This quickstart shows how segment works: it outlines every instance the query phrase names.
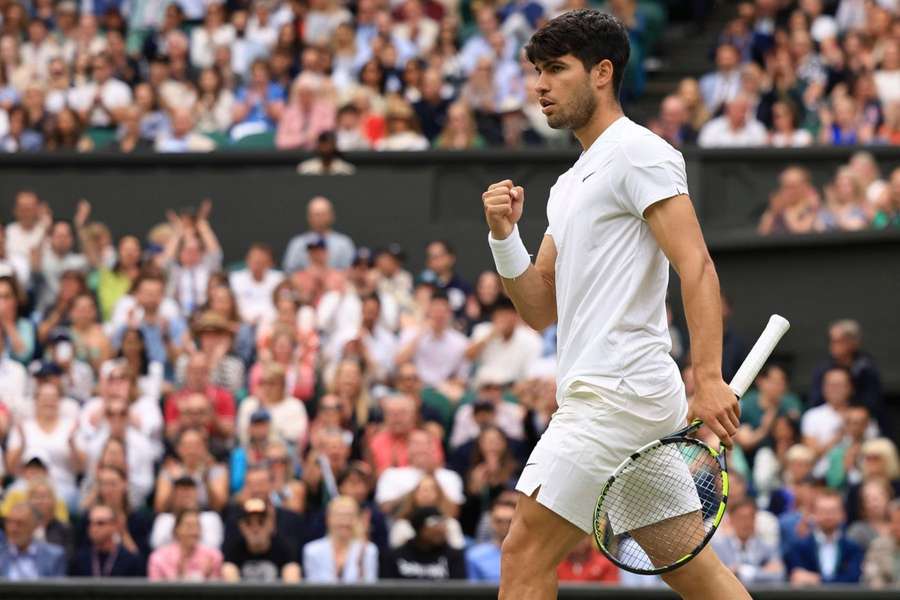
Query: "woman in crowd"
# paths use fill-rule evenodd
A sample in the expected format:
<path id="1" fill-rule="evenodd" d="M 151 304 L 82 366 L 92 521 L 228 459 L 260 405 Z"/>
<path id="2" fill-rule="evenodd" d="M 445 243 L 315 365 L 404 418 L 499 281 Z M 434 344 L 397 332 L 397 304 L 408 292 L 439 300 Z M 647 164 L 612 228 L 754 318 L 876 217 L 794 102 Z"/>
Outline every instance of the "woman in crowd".
<path id="1" fill-rule="evenodd" d="M 142 266 L 141 245 L 137 237 L 128 234 L 120 239 L 117 248 L 117 259 L 112 268 L 107 268 L 101 261 L 100 253 L 88 254 L 89 261 L 96 270 L 96 281 L 95 290 L 100 303 L 102 318 L 104 322 L 108 321 L 112 316 L 116 305 L 121 298 L 128 294 L 141 271 Z"/>
<path id="2" fill-rule="evenodd" d="M 329 390 L 339 401 L 341 405 L 341 413 L 344 424 L 354 430 L 364 429 L 369 422 L 371 409 L 373 405 L 363 369 L 359 361 L 347 359 L 337 363 Z"/>
<path id="3" fill-rule="evenodd" d="M 261 359 L 271 358 L 269 352 L 271 337 L 276 330 L 286 328 L 295 331 L 299 342 L 310 351 L 313 347 L 318 350 L 318 337 L 315 332 L 316 320 L 316 313 L 314 308 L 310 303 L 310 298 L 304 298 L 303 294 L 289 281 L 284 281 L 277 285 L 273 293 L 273 304 L 275 308 L 275 315 L 271 320 L 260 323 L 257 329 L 257 348 Z M 317 357 L 313 354 L 309 359 L 315 361 Z"/>
<path id="4" fill-rule="evenodd" d="M 433 507 L 439 510 L 446 519 L 448 544 L 453 548 L 462 549 L 465 544 L 463 531 L 459 521 L 455 518 L 459 508 L 446 496 L 436 479 L 433 475 L 425 475 L 414 489 L 405 496 L 399 503 L 394 513 L 394 520 L 389 532 L 389 544 L 391 548 L 398 548 L 414 537 L 415 532 L 409 520 L 416 509 L 424 507 Z"/>
<path id="5" fill-rule="evenodd" d="M 779 100 L 772 105 L 772 130 L 769 135 L 769 145 L 776 147 L 803 147 L 811 145 L 813 141 L 812 135 L 804 129 L 797 129 L 797 112 L 795 107 L 790 101 Z"/>
<path id="6" fill-rule="evenodd" d="M 825 189 L 825 206 L 820 210 L 815 229 L 820 232 L 835 231 L 856 231 L 866 228 L 868 224 L 864 208 L 865 204 L 865 193 L 857 178 L 848 167 L 842 167 L 837 173 L 834 182 Z"/>
<path id="7" fill-rule="evenodd" d="M 176 457 L 167 461 L 163 466 L 157 479 L 156 493 L 153 505 L 155 513 L 166 512 L 169 508 L 172 496 L 174 482 L 181 477 L 188 476 L 195 480 L 199 495 L 200 509 L 219 511 L 224 508 L 228 500 L 228 488 L 229 484 L 227 468 L 223 464 L 216 463 L 209 450 L 206 433 L 199 429 L 187 429 L 178 436 L 175 445 Z"/>
<path id="8" fill-rule="evenodd" d="M 266 355 L 271 361 L 280 365 L 284 368 L 286 376 L 286 388 L 292 396 L 307 402 L 313 397 L 315 383 L 315 364 L 317 337 L 313 335 L 305 335 L 299 348 L 295 329 L 280 327 L 271 334 L 267 346 L 261 354 Z M 251 394 L 258 395 L 265 361 L 260 359 L 249 371 L 249 390 Z"/>
<path id="9" fill-rule="evenodd" d="M 483 147 L 485 142 L 478 132 L 475 121 L 471 112 L 466 104 L 462 102 L 454 102 L 447 110 L 446 124 L 434 142 L 434 148 L 445 150 L 466 150 Z"/>
<path id="10" fill-rule="evenodd" d="M 35 348 L 35 332 L 33 324 L 26 318 L 19 315 L 25 299 L 17 280 L 12 276 L 0 276 L 0 333 L 3 337 L 4 346 L 10 357 L 24 364 L 28 364 L 33 356 Z"/>
<path id="11" fill-rule="evenodd" d="M 237 417 L 237 432 L 242 444 L 246 444 L 249 439 L 249 427 L 251 414 L 260 409 L 264 409 L 270 414 L 272 422 L 272 435 L 281 441 L 291 450 L 291 454 L 295 455 L 306 447 L 308 434 L 308 417 L 304 404 L 286 391 L 286 380 L 284 367 L 277 363 L 269 362 L 262 369 L 258 395 L 248 397 L 241 403 Z"/>
<path id="12" fill-rule="evenodd" d="M 492 503 L 501 492 L 512 484 L 520 466 L 511 449 L 506 435 L 496 426 L 488 426 L 480 432 L 472 450 L 470 466 L 464 478 L 466 485 L 466 500 L 461 518 L 468 533 L 472 531 L 480 515 L 489 510 Z"/>
<path id="13" fill-rule="evenodd" d="M 72 301 L 69 312 L 70 330 L 76 358 L 90 364 L 97 373 L 103 363 L 111 356 L 112 352 L 110 341 L 98 319 L 98 309 L 96 301 L 92 294 L 85 292 L 76 296 Z"/>
<path id="14" fill-rule="evenodd" d="M 216 581 L 220 579 L 223 557 L 218 549 L 206 547 L 200 543 L 201 535 L 200 513 L 192 508 L 180 512 L 175 516 L 174 535 L 173 542 L 154 551 L 149 557 L 148 570 L 148 578 L 152 581 L 184 581 L 195 582 Z"/>
<path id="15" fill-rule="evenodd" d="M 70 558 L 74 550 L 74 537 L 71 525 L 58 519 L 55 514 L 57 503 L 56 494 L 50 481 L 45 478 L 39 478 L 29 482 L 27 492 L 27 501 L 34 509 L 38 517 L 37 528 L 35 534 L 36 538 L 61 547 L 66 551 L 66 556 Z"/>
<path id="16" fill-rule="evenodd" d="M 210 312 L 217 314 L 231 323 L 234 336 L 233 348 L 238 357 L 247 365 L 255 353 L 255 331 L 251 324 L 242 322 L 234 292 L 229 286 L 227 278 L 221 273 L 211 275 L 207 293 L 207 302 L 201 309 L 201 315 Z"/>
<path id="17" fill-rule="evenodd" d="M 198 86 L 199 94 L 193 108 L 196 125 L 194 130 L 204 133 L 225 133 L 231 125 L 233 110 L 235 100 L 233 92 L 223 85 L 222 78 L 218 71 L 214 68 L 206 68 L 201 71 L 198 80 Z"/>
<path id="18" fill-rule="evenodd" d="M 40 310 L 43 314 L 37 329 L 37 341 L 44 345 L 58 328 L 67 328 L 71 325 L 70 318 L 70 310 L 76 296 L 87 292 L 87 286 L 84 275 L 79 270 L 66 270 L 61 275 L 57 294 L 52 304 L 45 304 Z"/>
<path id="19" fill-rule="evenodd" d="M 325 537 L 306 544 L 303 549 L 303 564 L 306 581 L 316 583 L 374 583 L 378 577 L 378 549 L 362 535 L 359 507 L 354 499 L 348 496 L 338 496 L 330 501 L 327 508 L 327 533 Z"/>
<path id="20" fill-rule="evenodd" d="M 873 228 L 878 229 L 896 229 L 900 228 L 900 168 L 895 168 L 891 175 L 889 183 L 883 191 L 879 200 L 876 206 L 876 211 L 872 223 Z M 898 101 L 898 115 L 900 115 L 900 101 Z"/>
<path id="21" fill-rule="evenodd" d="M 476 281 L 475 293 L 466 300 L 465 315 L 469 332 L 477 324 L 490 321 L 492 312 L 495 305 L 503 292 L 501 280 L 494 270 L 481 272 Z"/>
<path id="22" fill-rule="evenodd" d="M 784 457 L 784 468 L 782 478 L 782 486 L 771 493 L 768 510 L 777 516 L 785 512 L 792 511 L 795 507 L 797 495 L 796 487 L 811 476 L 815 458 L 814 452 L 808 447 L 801 444 L 795 444 L 786 453 Z"/>
<path id="23" fill-rule="evenodd" d="M 787 461 L 787 453 L 792 447 L 800 442 L 800 433 L 798 423 L 786 415 L 776 416 L 771 428 L 770 441 L 759 448 L 754 456 L 752 476 L 757 495 L 763 506 L 767 506 L 771 494 L 783 484 L 783 476 Z"/>
<path id="24" fill-rule="evenodd" d="M 890 520 L 888 507 L 893 497 L 893 491 L 889 482 L 885 479 L 870 479 L 859 488 L 861 512 L 861 518 L 851 523 L 847 530 L 847 536 L 861 546 L 864 550 L 868 549 L 871 542 L 880 536 L 888 534 L 890 530 Z"/>
<path id="25" fill-rule="evenodd" d="M 77 475 L 82 472 L 85 457 L 76 439 L 76 421 L 62 416 L 60 412 L 61 389 L 58 384 L 50 381 L 44 381 L 38 385 L 35 394 L 34 416 L 23 420 L 12 429 L 7 444 L 7 473 L 18 474 L 23 464 L 35 456 L 39 456 L 45 464 L 54 487 L 72 511 L 78 502 Z"/>
<path id="26" fill-rule="evenodd" d="M 897 447 L 890 439 L 882 437 L 868 440 L 864 442 L 861 449 L 862 459 L 861 471 L 862 481 L 850 486 L 847 491 L 847 521 L 852 522 L 858 520 L 862 512 L 861 501 L 861 489 L 865 483 L 874 480 L 886 480 L 892 488 L 892 497 L 900 497 L 900 462 Z"/>
<path id="27" fill-rule="evenodd" d="M 94 502 L 97 490 L 97 474 L 100 469 L 107 467 L 114 467 L 126 475 L 126 479 L 129 506 L 142 506 L 146 504 L 154 485 L 153 472 L 144 470 L 129 468 L 135 461 L 134 453 L 130 454 L 125 441 L 115 437 L 108 437 L 96 461 L 96 466 L 86 469 L 85 476 L 81 482 L 82 507 L 90 506 Z M 147 457 L 138 457 L 142 462 Z"/>
<path id="28" fill-rule="evenodd" d="M 116 359 L 123 360 L 127 363 L 129 371 L 137 375 L 137 386 L 139 395 L 145 397 L 160 398 L 163 392 L 164 378 L 164 365 L 156 361 L 151 361 L 147 351 L 146 344 L 143 333 L 140 328 L 129 327 L 122 336 L 121 345 Z"/>
<path id="29" fill-rule="evenodd" d="M 280 441 L 274 441 L 267 446 L 265 453 L 265 459 L 268 463 L 272 479 L 273 495 L 273 502 L 280 507 L 302 515 L 305 511 L 306 487 L 296 476 L 294 461 L 288 451 L 288 447 Z"/>

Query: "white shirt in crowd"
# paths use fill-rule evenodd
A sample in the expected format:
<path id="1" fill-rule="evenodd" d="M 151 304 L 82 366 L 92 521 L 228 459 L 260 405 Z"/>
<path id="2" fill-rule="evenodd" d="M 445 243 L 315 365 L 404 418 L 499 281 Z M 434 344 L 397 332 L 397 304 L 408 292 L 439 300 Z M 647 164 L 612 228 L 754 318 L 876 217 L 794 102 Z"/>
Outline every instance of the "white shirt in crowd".
<path id="1" fill-rule="evenodd" d="M 48 475 L 57 493 L 68 501 L 74 498 L 77 491 L 75 473 L 75 466 L 72 460 L 72 450 L 70 446 L 70 437 L 76 424 L 76 420 L 60 417 L 55 428 L 49 432 L 42 431 L 35 419 L 28 419 L 21 422 L 21 429 L 24 436 L 24 443 L 18 427 L 12 429 L 7 444 L 7 450 L 23 448 L 22 459 L 23 464 L 35 455 L 47 458 Z M 77 435 L 74 443 L 78 445 Z"/>
<path id="2" fill-rule="evenodd" d="M 224 528 L 222 520 L 218 513 L 211 511 L 202 511 L 199 516 L 200 520 L 200 543 L 210 548 L 220 548 L 224 538 Z M 150 547 L 155 550 L 175 541 L 173 534 L 176 516 L 172 513 L 160 513 L 155 518 L 150 537 Z"/>
<path id="3" fill-rule="evenodd" d="M 396 501 L 415 489 L 425 475 L 423 470 L 410 466 L 404 467 L 391 467 L 385 470 L 378 479 L 375 492 L 375 502 L 379 504 Z M 444 468 L 437 468 L 433 474 L 444 495 L 455 504 L 460 505 L 465 502 L 462 477 L 454 471 Z"/>
<path id="4" fill-rule="evenodd" d="M 529 327 L 521 324 L 516 326 L 511 337 L 507 340 L 498 336 L 487 342 L 477 359 L 478 365 L 475 377 L 476 381 L 483 368 L 504 373 L 510 381 L 518 381 L 526 378 L 530 365 L 540 357 L 542 349 L 542 340 L 539 334 Z M 472 342 L 478 342 L 490 335 L 493 325 L 487 321 L 474 327 L 471 337 Z"/>
<path id="5" fill-rule="evenodd" d="M 721 116 L 710 121 L 701 128 L 697 144 L 702 147 L 751 147 L 765 145 L 767 140 L 767 133 L 765 127 L 758 121 L 750 118 L 741 129 L 733 129 L 727 117 Z"/>
<path id="6" fill-rule="evenodd" d="M 123 108 L 132 104 L 132 93 L 130 87 L 125 83 L 117 79 L 110 78 L 99 87 L 99 94 L 103 108 L 97 107 L 90 112 L 89 124 L 93 126 L 104 127 L 111 125 L 112 120 L 106 109 L 114 109 Z M 72 88 L 69 93 L 68 102 L 70 107 L 78 111 L 88 110 L 94 103 L 94 99 L 98 93 L 98 84 L 94 82 L 89 82 L 83 85 Z"/>
<path id="7" fill-rule="evenodd" d="M 259 282 L 254 278 L 248 268 L 233 272 L 229 277 L 231 286 L 236 298 L 240 315 L 242 320 L 249 323 L 259 323 L 274 317 L 273 293 L 275 288 L 283 281 L 284 277 L 280 271 L 272 269 L 268 270 Z"/>
<path id="8" fill-rule="evenodd" d="M 452 378 L 459 378 L 463 379 L 468 375 L 469 365 L 464 356 L 468 343 L 466 336 L 456 330 L 448 328 L 439 336 L 435 335 L 432 329 L 428 328 L 420 337 L 413 357 L 413 361 L 424 384 L 428 386 L 436 387 Z M 404 348 L 418 333 L 414 328 L 407 328 L 401 335 L 399 348 Z"/>
<path id="9" fill-rule="evenodd" d="M 688 192 L 684 160 L 680 153 L 655 134 L 623 116 L 608 127 L 565 174 L 561 175 L 551 190 L 547 208 L 549 226 L 546 233 L 551 236 L 558 252 L 556 278 L 558 360 L 557 364 L 558 398 L 576 381 L 615 391 L 622 381 L 635 393 L 646 398 L 674 394 L 682 385 L 678 368 L 669 354 L 671 346 L 665 307 L 670 264 L 655 240 L 644 218 L 644 211 L 655 202 Z M 657 418 L 648 404 L 646 418 Z M 669 411 L 663 404 L 653 404 L 660 410 Z"/>
<path id="10" fill-rule="evenodd" d="M 398 348 L 398 340 L 396 335 L 380 324 L 376 324 L 373 331 L 366 330 L 361 337 L 362 344 L 374 363 L 375 372 L 369 374 L 379 381 L 383 381 L 393 371 L 394 361 Z M 345 345 L 350 341 L 359 337 L 361 327 L 348 327 L 340 330 L 332 337 L 326 350 L 327 357 L 330 363 L 334 364 L 341 359 Z"/>
<path id="11" fill-rule="evenodd" d="M 842 413 L 834 409 L 831 405 L 826 403 L 810 409 L 804 413 L 801 422 L 801 432 L 804 437 L 814 438 L 818 443 L 823 445 L 828 443 L 844 429 L 844 419 Z M 875 437 L 878 433 L 877 425 L 871 419 L 865 433 L 866 437 Z"/>
<path id="12" fill-rule="evenodd" d="M 128 471 L 129 499 L 138 501 L 143 505 L 155 485 L 154 464 L 159 454 L 151 441 L 136 429 L 128 426 L 125 433 L 126 461 Z M 100 427 L 97 434 L 85 439 L 82 444 L 87 460 L 87 473 L 95 473 L 99 461 L 110 436 L 109 427 L 105 424 Z"/>
<path id="13" fill-rule="evenodd" d="M 502 401 L 496 405 L 494 422 L 504 433 L 508 438 L 521 441 L 524 437 L 524 423 L 525 409 L 520 405 Z M 460 407 L 455 414 L 452 432 L 449 442 L 451 448 L 456 448 L 476 438 L 481 433 L 481 428 L 474 418 L 474 404 L 469 403 Z"/>
<path id="14" fill-rule="evenodd" d="M 813 144 L 813 136 L 805 129 L 795 129 L 789 134 L 778 132 L 774 133 L 768 143 L 774 147 L 804 147 Z"/>
<path id="15" fill-rule="evenodd" d="M 41 224 L 35 224 L 30 230 L 26 230 L 19 222 L 11 222 L 6 227 L 6 256 L 10 259 L 17 256 L 21 257 L 29 262 L 31 251 L 39 246 L 44 237 L 45 231 L 45 227 Z"/>
<path id="16" fill-rule="evenodd" d="M 289 446 L 302 449 L 305 445 L 308 432 L 308 416 L 304 404 L 296 398 L 288 396 L 277 404 L 266 408 L 271 416 L 271 436 L 273 440 L 278 439 Z M 258 409 L 263 407 L 261 401 L 254 396 L 250 396 L 242 401 L 237 415 L 237 433 L 242 445 L 246 445 L 249 441 L 249 428 L 251 415 Z"/>
<path id="17" fill-rule="evenodd" d="M 12 359 L 0 355 L 0 402 L 4 406 L 12 413 L 14 417 L 19 417 L 15 413 L 13 408 L 26 402 L 25 395 L 28 376 L 26 370 L 22 364 Z"/>

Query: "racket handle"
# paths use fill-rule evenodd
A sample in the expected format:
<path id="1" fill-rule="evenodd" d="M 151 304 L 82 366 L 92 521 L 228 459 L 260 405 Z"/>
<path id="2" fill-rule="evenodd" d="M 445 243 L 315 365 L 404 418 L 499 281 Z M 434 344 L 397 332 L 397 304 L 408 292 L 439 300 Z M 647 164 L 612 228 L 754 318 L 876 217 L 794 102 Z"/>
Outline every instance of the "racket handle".
<path id="1" fill-rule="evenodd" d="M 742 397 L 752 383 L 780 340 L 790 327 L 789 321 L 777 314 L 771 316 L 765 329 L 750 351 L 748 355 L 733 378 L 729 386 L 738 398 Z"/>

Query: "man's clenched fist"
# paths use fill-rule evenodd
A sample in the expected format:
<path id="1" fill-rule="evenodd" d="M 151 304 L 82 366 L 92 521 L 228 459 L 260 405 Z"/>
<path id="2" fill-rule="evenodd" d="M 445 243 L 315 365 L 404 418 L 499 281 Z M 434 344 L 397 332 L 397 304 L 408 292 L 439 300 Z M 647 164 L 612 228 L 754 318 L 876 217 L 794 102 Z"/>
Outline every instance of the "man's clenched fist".
<path id="1" fill-rule="evenodd" d="M 514 227 L 521 217 L 524 203 L 524 189 L 520 186 L 515 186 L 511 180 L 505 180 L 490 185 L 482 197 L 486 219 L 494 239 L 499 240 L 507 238 L 512 232 Z"/>

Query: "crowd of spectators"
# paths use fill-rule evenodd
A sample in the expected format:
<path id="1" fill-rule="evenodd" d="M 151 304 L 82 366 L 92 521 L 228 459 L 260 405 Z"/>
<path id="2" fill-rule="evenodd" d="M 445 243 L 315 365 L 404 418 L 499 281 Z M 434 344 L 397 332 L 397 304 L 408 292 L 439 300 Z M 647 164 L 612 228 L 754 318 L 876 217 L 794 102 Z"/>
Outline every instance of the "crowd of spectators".
<path id="1" fill-rule="evenodd" d="M 676 91 L 663 100 L 657 117 L 649 126 L 675 146 L 697 143 L 702 147 L 803 147 L 811 145 L 897 145 L 900 140 L 900 9 L 895 0 L 759 0 L 739 2 L 736 17 L 722 30 L 713 53 L 716 68 L 699 79 L 682 79 Z"/>
<path id="2" fill-rule="evenodd" d="M 372 251 L 336 229 L 333 205 L 320 196 L 308 203 L 308 229 L 290 240 L 279 269 L 269 245 L 251 243 L 242 262 L 225 266 L 206 200 L 195 210 L 169 214 L 141 240 L 129 234 L 116 238 L 82 200 L 71 222 L 59 217 L 32 191 L 17 194 L 12 220 L 0 231 L 0 470 L 5 471 L 0 508 L 0 577 L 16 581 L 57 576 L 147 576 L 150 580 L 368 582 L 387 578 L 497 581 L 501 546 L 517 503 L 513 486 L 528 454 L 556 409 L 555 330 L 535 332 L 521 322 L 493 271 L 483 272 L 472 285 L 457 273 L 452 244 L 436 239 L 425 248 L 426 270 L 415 275 L 406 270 L 406 252 L 394 243 Z M 728 462 L 734 466 L 728 518 L 712 543 L 744 581 L 836 582 L 899 585 L 900 469 L 875 360 L 862 350 L 860 327 L 853 321 L 835 322 L 805 400 L 793 392 L 785 368 L 769 365 L 743 403 L 743 424 Z M 614 567 L 586 540 L 559 566 L 560 579 L 648 585 L 655 579 L 629 576 Z M 693 390 L 687 335 L 673 323 L 673 356 L 682 367 L 688 396 Z M 726 327 L 724 373 L 729 378 L 747 350 L 740 333 Z"/>
<path id="3" fill-rule="evenodd" d="M 886 179 L 882 178 L 878 164 L 870 153 L 861 151 L 854 154 L 847 164 L 838 168 L 832 181 L 826 184 L 820 194 L 813 182 L 808 170 L 798 165 L 788 166 L 779 174 L 778 186 L 772 193 L 757 228 L 760 235 L 806 234 L 820 232 L 875 230 L 900 230 L 900 167 L 894 168 Z"/>
<path id="4" fill-rule="evenodd" d="M 547 127 L 533 91 L 535 74 L 520 50 L 535 29 L 558 13 L 586 6 L 585 0 L 506 0 L 488 3 L 448 0 L 215 0 L 204 2 L 193 0 L 1 0 L 0 5 L 0 148 L 4 152 L 113 150 L 123 152 L 199 152 L 230 146 L 312 150 L 322 132 L 335 134 L 337 150 L 404 150 L 477 148 L 487 144 L 510 147 L 545 143 L 568 144 L 570 136 Z M 623 92 L 627 98 L 639 96 L 643 86 L 643 59 L 658 37 L 665 19 L 663 3 L 611 0 L 603 6 L 627 23 L 634 47 Z"/>

